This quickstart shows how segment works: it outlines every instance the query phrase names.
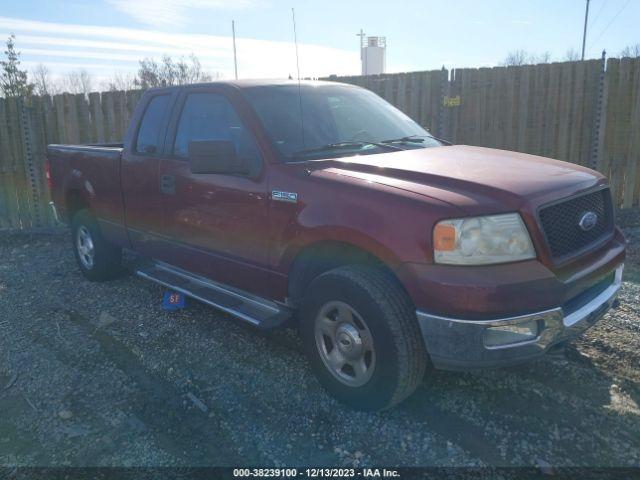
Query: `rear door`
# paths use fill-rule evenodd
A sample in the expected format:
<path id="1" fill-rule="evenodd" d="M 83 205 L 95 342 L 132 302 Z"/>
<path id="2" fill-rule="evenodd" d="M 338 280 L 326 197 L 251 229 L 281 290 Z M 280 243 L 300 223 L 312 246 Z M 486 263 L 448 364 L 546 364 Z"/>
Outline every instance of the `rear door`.
<path id="1" fill-rule="evenodd" d="M 163 211 L 161 201 L 160 163 L 171 107 L 176 95 L 169 92 L 155 94 L 150 97 L 138 122 L 138 128 L 134 135 L 129 149 L 125 151 L 121 165 L 121 182 L 125 208 L 125 219 L 132 247 L 142 255 L 165 260 L 166 253 L 162 236 Z"/>
<path id="2" fill-rule="evenodd" d="M 268 233 L 268 209 L 269 199 L 261 156 L 255 137 L 230 100 L 221 90 L 212 87 L 185 92 L 180 101 L 167 140 L 167 155 L 161 162 L 161 177 L 174 188 L 162 191 L 165 220 L 165 234 L 172 239 L 172 264 L 219 282 L 258 294 L 267 295 Z M 250 167 L 250 173 L 246 175 L 212 174 L 192 174 L 187 153 L 189 142 L 201 140 L 227 140 L 234 144 L 237 155 L 243 158 Z"/>

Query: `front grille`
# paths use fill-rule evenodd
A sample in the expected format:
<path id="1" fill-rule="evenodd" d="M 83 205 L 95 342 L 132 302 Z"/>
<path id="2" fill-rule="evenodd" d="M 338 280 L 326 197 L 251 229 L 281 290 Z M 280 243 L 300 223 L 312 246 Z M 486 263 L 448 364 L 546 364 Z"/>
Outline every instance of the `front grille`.
<path id="1" fill-rule="evenodd" d="M 555 203 L 541 208 L 539 212 L 539 217 L 552 257 L 557 261 L 562 260 L 587 248 L 591 245 L 597 243 L 612 233 L 613 229 L 613 211 L 609 188 L 603 189 Z M 585 231 L 579 225 L 582 218 L 588 211 L 597 214 L 597 222 L 594 227 L 589 230 Z"/>

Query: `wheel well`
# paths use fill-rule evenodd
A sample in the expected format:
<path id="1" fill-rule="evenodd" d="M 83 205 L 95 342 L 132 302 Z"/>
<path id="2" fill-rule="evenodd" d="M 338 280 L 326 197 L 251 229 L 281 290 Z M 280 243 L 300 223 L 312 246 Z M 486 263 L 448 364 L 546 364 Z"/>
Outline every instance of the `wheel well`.
<path id="1" fill-rule="evenodd" d="M 396 281 L 397 278 L 390 268 L 386 266 L 384 262 L 374 255 L 367 251 L 348 243 L 329 241 L 327 242 L 320 242 L 306 247 L 298 254 L 291 267 L 288 282 L 289 302 L 295 307 L 299 306 L 307 288 L 312 281 L 320 275 L 335 268 L 347 265 L 368 265 L 377 267 L 386 270 Z"/>
<path id="2" fill-rule="evenodd" d="M 67 193 L 65 201 L 66 211 L 66 216 L 69 223 L 73 220 L 74 215 L 79 211 L 83 209 L 89 207 L 87 202 L 82 195 L 80 191 L 76 189 L 72 189 Z"/>

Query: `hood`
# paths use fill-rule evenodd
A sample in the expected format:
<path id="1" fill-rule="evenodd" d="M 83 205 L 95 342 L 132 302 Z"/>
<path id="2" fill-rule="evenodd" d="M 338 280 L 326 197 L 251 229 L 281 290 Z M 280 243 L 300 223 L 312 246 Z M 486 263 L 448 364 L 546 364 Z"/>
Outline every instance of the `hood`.
<path id="1" fill-rule="evenodd" d="M 497 212 L 518 209 L 525 203 L 543 203 L 570 195 L 604 182 L 604 177 L 595 171 L 573 164 L 532 155 L 488 148 L 465 146 L 451 146 L 419 149 L 334 159 L 328 164 L 323 163 L 325 172 L 357 178 L 372 183 L 390 186 L 440 200 L 459 207 L 469 213 L 490 209 Z"/>

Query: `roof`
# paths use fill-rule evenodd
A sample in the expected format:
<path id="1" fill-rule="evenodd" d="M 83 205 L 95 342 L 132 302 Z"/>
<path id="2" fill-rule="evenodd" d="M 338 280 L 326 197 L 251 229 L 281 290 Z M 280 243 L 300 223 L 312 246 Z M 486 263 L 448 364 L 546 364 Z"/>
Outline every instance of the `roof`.
<path id="1" fill-rule="evenodd" d="M 233 86 L 241 89 L 255 87 L 282 86 L 298 86 L 298 80 L 292 79 L 249 79 L 245 80 L 228 80 L 172 86 L 168 87 L 156 87 L 150 90 L 156 91 L 159 90 L 169 90 L 199 86 L 205 87 L 210 86 Z M 325 86 L 342 86 L 355 87 L 352 85 L 338 82 L 315 80 L 301 80 L 299 83 L 301 87 L 316 87 L 320 85 Z"/>

